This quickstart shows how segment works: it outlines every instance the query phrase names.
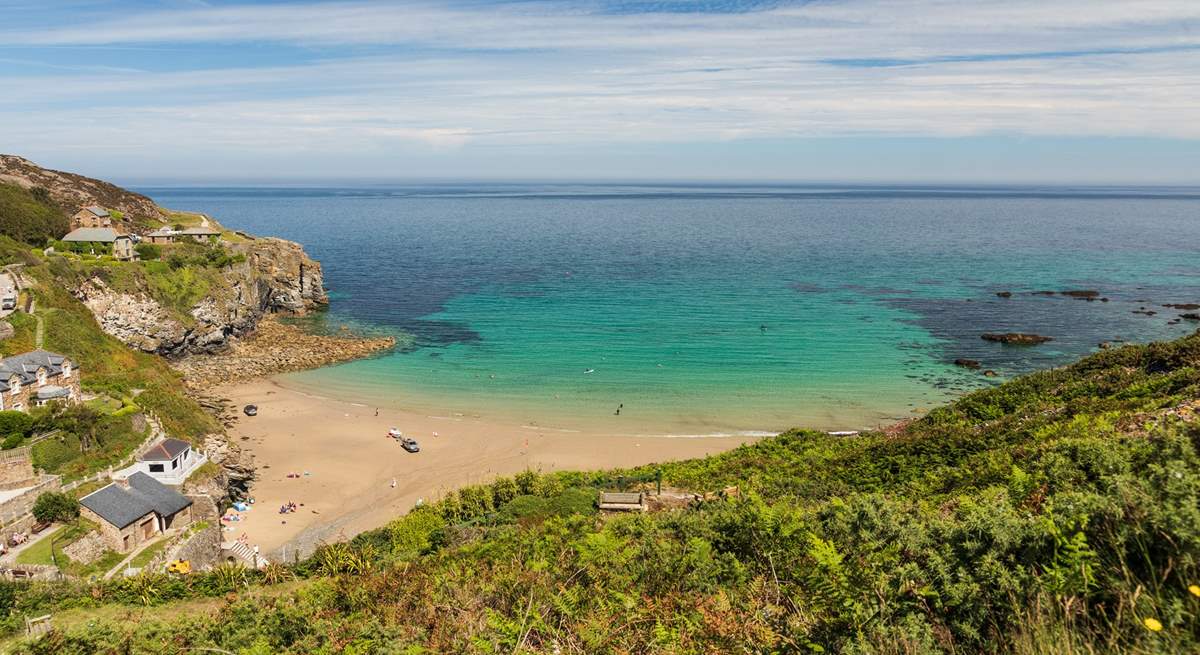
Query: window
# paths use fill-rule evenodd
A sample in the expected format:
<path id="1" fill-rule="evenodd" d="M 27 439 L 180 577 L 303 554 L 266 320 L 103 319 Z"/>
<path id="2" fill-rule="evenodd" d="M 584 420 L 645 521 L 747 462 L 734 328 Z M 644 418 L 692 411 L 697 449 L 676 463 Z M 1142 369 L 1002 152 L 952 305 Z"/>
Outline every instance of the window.
<path id="1" fill-rule="evenodd" d="M 177 469 L 179 465 L 179 460 L 177 459 L 172 461 L 172 469 Z"/>
<path id="2" fill-rule="evenodd" d="M 164 464 L 149 464 L 149 471 L 153 473 L 160 473 L 164 472 Z"/>

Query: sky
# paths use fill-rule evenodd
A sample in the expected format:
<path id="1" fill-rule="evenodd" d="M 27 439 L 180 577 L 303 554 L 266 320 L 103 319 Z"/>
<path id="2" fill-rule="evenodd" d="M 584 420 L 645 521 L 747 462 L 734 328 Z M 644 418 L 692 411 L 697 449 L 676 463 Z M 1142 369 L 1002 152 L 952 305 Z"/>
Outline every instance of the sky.
<path id="1" fill-rule="evenodd" d="M 23 155 L 43 165 L 121 181 L 417 180 L 421 179 L 740 180 L 928 183 L 1200 184 L 1200 2 L 1194 0 L 813 0 L 807 1 L 687 0 L 325 2 L 190 0 L 0 0 L 0 152 Z"/>

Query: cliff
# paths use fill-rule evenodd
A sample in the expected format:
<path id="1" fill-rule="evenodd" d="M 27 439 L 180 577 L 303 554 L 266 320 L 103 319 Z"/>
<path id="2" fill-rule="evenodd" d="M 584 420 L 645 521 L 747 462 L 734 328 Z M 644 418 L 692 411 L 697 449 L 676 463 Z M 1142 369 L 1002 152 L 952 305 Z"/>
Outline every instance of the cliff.
<path id="1" fill-rule="evenodd" d="M 72 293 L 90 309 L 104 331 L 136 349 L 171 356 L 222 351 L 235 339 L 254 330 L 265 315 L 275 313 L 304 314 L 327 304 L 320 264 L 309 257 L 297 243 L 271 238 L 260 238 L 225 246 L 230 263 L 217 267 L 191 265 L 175 269 L 157 262 L 135 263 L 110 262 L 97 266 L 80 263 L 75 271 Z"/>

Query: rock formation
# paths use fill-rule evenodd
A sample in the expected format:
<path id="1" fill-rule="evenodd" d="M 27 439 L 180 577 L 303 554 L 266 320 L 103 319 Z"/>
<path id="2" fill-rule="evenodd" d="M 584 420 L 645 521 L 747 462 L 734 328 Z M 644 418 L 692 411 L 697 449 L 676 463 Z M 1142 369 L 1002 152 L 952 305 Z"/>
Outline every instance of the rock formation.
<path id="1" fill-rule="evenodd" d="M 320 264 L 307 256 L 299 244 L 278 239 L 262 238 L 243 244 L 230 244 L 229 251 L 246 255 L 246 261 L 232 265 L 220 273 L 225 288 L 214 289 L 182 316 L 163 307 L 147 289 L 135 291 L 116 291 L 99 277 L 86 278 L 72 291 L 92 312 L 103 330 L 134 348 L 173 357 L 194 353 L 218 352 L 228 347 L 233 339 L 252 332 L 265 315 L 278 312 L 301 314 L 324 306 L 327 301 Z"/>
<path id="2" fill-rule="evenodd" d="M 983 340 L 1012 345 L 1035 345 L 1050 341 L 1053 338 L 1040 335 L 1021 333 L 985 333 L 980 336 Z"/>

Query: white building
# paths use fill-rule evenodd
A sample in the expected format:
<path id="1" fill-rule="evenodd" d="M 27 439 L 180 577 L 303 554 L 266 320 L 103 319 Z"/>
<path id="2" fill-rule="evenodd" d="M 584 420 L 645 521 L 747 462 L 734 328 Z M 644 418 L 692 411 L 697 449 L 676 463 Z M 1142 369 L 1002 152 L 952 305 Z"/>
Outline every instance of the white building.
<path id="1" fill-rule="evenodd" d="M 166 485 L 178 486 L 183 484 L 187 477 L 208 460 L 203 454 L 193 451 L 191 445 L 179 439 L 167 438 L 158 442 L 139 455 L 136 463 L 113 477 L 127 477 L 137 472 L 141 472 Z"/>

